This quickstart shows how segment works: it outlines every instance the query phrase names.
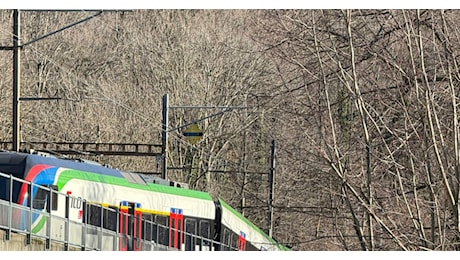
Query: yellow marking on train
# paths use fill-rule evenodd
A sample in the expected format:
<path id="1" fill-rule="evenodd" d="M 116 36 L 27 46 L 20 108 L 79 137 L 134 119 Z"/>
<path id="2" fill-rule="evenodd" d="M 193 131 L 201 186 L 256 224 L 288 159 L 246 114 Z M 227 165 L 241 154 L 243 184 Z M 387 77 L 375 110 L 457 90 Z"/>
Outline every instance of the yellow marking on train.
<path id="1" fill-rule="evenodd" d="M 152 214 L 155 215 L 170 216 L 170 212 L 159 211 L 157 210 L 153 210 L 141 208 L 137 208 L 134 210 L 144 213 Z M 103 203 L 94 201 L 87 201 L 87 203 L 92 204 L 96 204 L 101 206 L 107 208 L 111 207 L 120 209 L 121 210 L 126 210 L 130 207 L 128 206 L 123 206 L 115 205 L 107 203 Z"/>
<path id="2" fill-rule="evenodd" d="M 147 213 L 157 215 L 169 216 L 170 214 L 170 212 L 165 212 L 156 210 L 152 210 L 140 208 L 137 209 L 137 210 L 142 212 L 143 213 Z"/>
<path id="3" fill-rule="evenodd" d="M 100 206 L 108 208 L 109 207 L 120 208 L 118 207 L 120 206 L 107 203 L 103 203 L 94 201 L 87 201 L 87 204 L 91 204 L 100 205 Z"/>

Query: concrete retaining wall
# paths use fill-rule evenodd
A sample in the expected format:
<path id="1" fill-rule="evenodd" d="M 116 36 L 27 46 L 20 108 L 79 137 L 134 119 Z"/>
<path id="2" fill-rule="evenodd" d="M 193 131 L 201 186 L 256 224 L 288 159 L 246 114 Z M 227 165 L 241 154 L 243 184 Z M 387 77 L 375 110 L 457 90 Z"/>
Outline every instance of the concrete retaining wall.
<path id="1" fill-rule="evenodd" d="M 0 252 L 3 251 L 65 251 L 64 243 L 60 242 L 51 241 L 50 248 L 46 249 L 45 243 L 45 239 L 36 237 L 32 237 L 30 245 L 26 243 L 27 236 L 24 234 L 20 234 L 12 232 L 9 240 L 6 240 L 7 231 L 0 229 Z M 168 248 L 167 246 L 151 244 L 153 245 L 147 246 L 146 250 L 159 251 L 177 251 L 177 249 Z M 81 251 L 81 247 L 69 246 L 68 251 Z"/>
<path id="2" fill-rule="evenodd" d="M 49 250 L 45 246 L 45 241 L 44 239 L 32 237 L 30 244 L 26 245 L 26 235 L 24 234 L 11 233 L 11 236 L 9 240 L 6 240 L 6 236 L 7 232 L 4 230 L 0 230 L 0 251 L 65 251 L 64 244 L 55 242 L 51 242 Z M 82 249 L 69 246 L 69 251 L 78 251 Z"/>

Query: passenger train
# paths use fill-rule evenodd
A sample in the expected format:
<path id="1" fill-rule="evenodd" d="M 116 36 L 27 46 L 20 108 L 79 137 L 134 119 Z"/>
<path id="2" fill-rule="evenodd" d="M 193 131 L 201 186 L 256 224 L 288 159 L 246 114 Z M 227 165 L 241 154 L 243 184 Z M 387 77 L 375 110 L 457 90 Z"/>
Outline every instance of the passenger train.
<path id="1" fill-rule="evenodd" d="M 282 251 L 290 250 L 270 237 L 220 198 L 214 200 L 208 193 L 189 189 L 180 184 L 145 175 L 120 170 L 89 161 L 60 158 L 46 153 L 1 151 L 0 156 L 0 173 L 11 178 L 0 178 L 0 200 L 9 201 L 11 205 L 18 205 L 10 213 L 10 217 L 0 214 L 0 222 L 8 218 L 15 230 L 29 230 L 36 236 L 47 236 L 85 247 L 112 250 L 129 251 L 152 250 L 147 246 L 153 244 L 166 250 L 203 251 L 240 250 Z"/>

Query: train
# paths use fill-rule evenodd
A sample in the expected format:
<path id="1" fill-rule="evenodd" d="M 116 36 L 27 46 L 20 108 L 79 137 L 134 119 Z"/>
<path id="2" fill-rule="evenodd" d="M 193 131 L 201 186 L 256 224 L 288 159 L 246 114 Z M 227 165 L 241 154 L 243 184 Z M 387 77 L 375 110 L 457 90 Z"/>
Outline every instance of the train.
<path id="1" fill-rule="evenodd" d="M 88 160 L 63 158 L 48 153 L 32 151 L 0 151 L 0 201 L 9 202 L 0 206 L 0 227 L 5 227 L 8 219 L 8 225 L 18 232 L 28 230 L 35 236 L 40 236 L 62 241 L 71 245 L 79 245 L 85 250 L 91 249 L 129 251 L 158 250 L 198 251 L 290 251 L 287 247 L 279 243 L 234 209 L 221 198 L 212 198 L 210 194 L 202 191 L 189 189 L 187 185 L 143 174 L 120 170 Z M 10 211 L 1 209 L 9 205 Z"/>

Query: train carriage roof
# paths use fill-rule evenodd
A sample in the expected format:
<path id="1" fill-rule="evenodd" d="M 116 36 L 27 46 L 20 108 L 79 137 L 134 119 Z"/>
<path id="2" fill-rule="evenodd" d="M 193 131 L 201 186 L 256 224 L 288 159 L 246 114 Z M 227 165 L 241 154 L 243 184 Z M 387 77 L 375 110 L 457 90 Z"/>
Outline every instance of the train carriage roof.
<path id="1" fill-rule="evenodd" d="M 23 168 L 23 176 L 16 176 L 20 173 L 13 174 L 17 177 L 21 178 L 25 178 L 27 173 L 33 166 L 38 165 L 47 165 L 78 170 L 88 172 L 95 172 L 100 174 L 112 176 L 117 177 L 123 177 L 120 171 L 116 169 L 107 167 L 96 163 L 91 163 L 83 162 L 73 159 L 68 159 L 58 158 L 50 155 L 44 156 L 36 154 L 21 153 L 5 151 L 0 153 L 0 173 L 7 166 L 11 168 L 12 164 L 19 168 Z"/>
<path id="2" fill-rule="evenodd" d="M 148 177 L 140 174 L 122 171 L 114 168 L 106 167 L 95 162 L 81 161 L 70 159 L 57 158 L 57 157 L 50 155 L 43 156 L 43 155 L 4 151 L 0 153 L 0 172 L 11 174 L 18 178 L 25 179 L 33 166 L 41 165 L 50 166 L 54 168 L 63 168 L 61 177 L 58 182 L 58 186 L 61 186 L 71 179 L 78 179 L 117 185 L 121 186 L 130 187 L 135 189 L 152 191 L 166 194 L 170 194 L 194 198 L 209 201 L 213 204 L 211 196 L 207 193 L 200 191 L 192 190 L 159 184 L 152 183 Z"/>

